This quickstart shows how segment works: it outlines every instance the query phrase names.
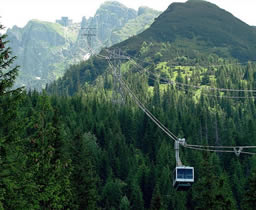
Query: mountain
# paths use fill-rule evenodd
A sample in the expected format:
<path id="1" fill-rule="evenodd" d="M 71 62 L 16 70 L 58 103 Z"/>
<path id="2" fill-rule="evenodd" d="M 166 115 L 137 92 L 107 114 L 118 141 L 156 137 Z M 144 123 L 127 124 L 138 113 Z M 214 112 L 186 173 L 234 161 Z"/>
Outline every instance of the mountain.
<path id="1" fill-rule="evenodd" d="M 106 46 L 110 46 L 119 42 L 142 31 L 151 24 L 160 12 L 147 8 L 141 8 L 137 11 L 129 8 L 117 2 L 106 2 L 97 10 L 95 16 L 88 19 L 83 18 L 81 23 L 73 23 L 68 17 L 64 17 L 54 23 L 36 20 L 31 20 L 24 28 L 14 27 L 7 31 L 8 37 L 14 55 L 18 57 L 16 63 L 21 66 L 20 70 L 20 74 L 16 82 L 16 86 L 21 86 L 25 85 L 28 89 L 35 88 L 39 90 L 43 88 L 46 84 L 55 80 L 62 76 L 70 65 L 78 63 L 83 60 L 88 59 L 91 50 L 84 35 L 88 32 L 84 28 L 92 27 L 97 29 L 95 32 L 96 36 L 92 40 L 92 45 L 93 51 L 97 51 Z"/>
<path id="2" fill-rule="evenodd" d="M 114 44 L 120 42 L 129 38 L 130 37 L 140 33 L 150 27 L 156 17 L 160 14 L 159 12 L 147 7 L 140 7 L 138 11 L 138 14 L 136 18 L 130 20 L 120 29 L 114 30 L 112 33 L 111 42 Z"/>
<path id="3" fill-rule="evenodd" d="M 83 19 L 81 24 L 82 28 L 96 28 L 95 34 L 96 36 L 93 42 L 93 47 L 96 51 L 104 47 L 108 47 L 120 42 L 143 31 L 151 25 L 156 17 L 161 14 L 160 12 L 146 7 L 140 7 L 137 11 L 133 9 L 128 8 L 122 4 L 114 1 L 104 2 L 96 12 L 95 16 L 88 19 L 84 18 Z M 84 37 L 79 36 L 78 42 Z M 85 32 L 82 29 L 80 33 L 81 34 Z"/>
<path id="4" fill-rule="evenodd" d="M 104 43 L 110 40 L 111 36 L 113 30 L 122 28 L 129 20 L 136 18 L 137 14 L 137 12 L 133 9 L 128 8 L 118 2 L 107 2 L 103 4 L 102 4 L 100 8 L 96 11 L 96 13 L 94 17 L 88 20 L 88 24 L 84 25 L 87 26 L 97 27 L 97 39 Z"/>
<path id="5" fill-rule="evenodd" d="M 41 86 L 47 82 L 45 81 L 51 81 L 63 75 L 64 68 L 73 61 L 66 59 L 72 55 L 70 55 L 69 48 L 73 45 L 77 38 L 78 30 L 71 30 L 70 28 L 66 28 L 58 24 L 47 22 L 40 21 L 36 20 L 32 20 L 23 28 L 14 27 L 10 30 L 7 31 L 8 36 L 12 50 L 17 57 L 16 63 L 21 66 L 20 76 L 18 78 L 16 84 L 18 86 L 25 85 L 28 87 L 36 87 Z"/>
<path id="6" fill-rule="evenodd" d="M 228 12 L 211 3 L 205 1 L 191 0 L 184 3 L 174 3 L 169 6 L 167 10 L 158 17 L 151 27 L 138 36 L 131 39 L 126 42 L 122 43 L 122 46 L 134 46 L 137 42 L 137 49 L 143 41 L 154 42 L 168 42 L 176 44 L 180 47 L 193 50 L 198 50 L 202 52 L 213 53 L 223 57 L 232 57 L 242 61 L 255 59 L 256 45 L 256 34 L 254 29 L 250 26 L 238 19 Z"/>
<path id="7" fill-rule="evenodd" d="M 199 41 L 195 38 L 184 38 L 181 33 L 171 41 L 161 30 L 144 39 L 144 33 L 108 49 L 104 49 L 97 55 L 92 56 L 86 61 L 71 66 L 62 78 L 46 89 L 53 95 L 31 91 L 20 94 L 22 90 L 8 91 L 15 79 L 16 67 L 9 72 L 4 70 L 11 62 L 12 58 L 8 58 L 9 50 L 1 43 L 0 50 L 0 153 L 0 209 L 118 209 L 123 210 L 190 209 L 228 210 L 255 209 L 256 175 L 256 125 L 256 92 L 251 90 L 256 88 L 256 62 L 249 62 L 241 64 L 228 53 L 232 45 L 228 45 L 222 50 L 226 53 L 223 58 L 212 51 L 210 38 L 204 42 L 205 48 L 198 48 Z M 62 18 L 61 25 L 67 27 L 73 24 L 66 18 Z M 33 35 L 48 43 L 52 42 L 51 38 L 40 37 L 40 33 Z M 53 42 L 56 46 L 63 45 L 63 36 L 58 37 L 58 41 Z M 190 188 L 188 191 L 178 192 L 179 187 Z M 75 43 L 69 49 L 75 49 L 80 46 Z M 107 61 L 102 55 L 110 56 Z M 190 183 L 180 182 L 179 178 Z M 179 182 L 178 188 L 172 185 Z M 1 41 L 6 39 L 0 35 Z M 65 95 L 60 97 L 54 94 Z"/>
<path id="8" fill-rule="evenodd" d="M 238 61 L 245 62 L 251 60 L 255 60 L 256 48 L 256 34 L 254 29 L 250 26 L 238 19 L 228 12 L 209 2 L 195 0 L 191 0 L 184 3 L 174 3 L 169 6 L 168 9 L 159 16 L 150 27 L 143 32 L 113 46 L 109 50 L 119 48 L 128 55 L 133 57 L 137 60 L 146 68 L 155 67 L 159 73 L 165 77 L 176 80 L 177 76 L 177 72 L 169 73 L 181 68 L 184 70 L 178 76 L 189 79 L 193 73 L 193 68 L 188 69 L 187 66 L 221 65 L 225 63 L 234 63 Z M 106 61 L 94 56 L 89 62 L 85 62 L 68 70 L 67 74 L 56 83 L 49 88 L 53 92 L 67 93 L 72 95 L 82 87 L 85 83 L 95 81 L 98 76 L 105 72 L 108 66 Z M 202 84 L 210 84 L 209 75 L 202 70 L 199 71 L 200 78 L 206 78 Z M 217 80 L 219 72 L 217 68 L 211 74 L 213 82 Z M 100 54 L 108 56 L 108 52 L 102 50 Z M 126 63 L 126 67 L 130 65 Z"/>

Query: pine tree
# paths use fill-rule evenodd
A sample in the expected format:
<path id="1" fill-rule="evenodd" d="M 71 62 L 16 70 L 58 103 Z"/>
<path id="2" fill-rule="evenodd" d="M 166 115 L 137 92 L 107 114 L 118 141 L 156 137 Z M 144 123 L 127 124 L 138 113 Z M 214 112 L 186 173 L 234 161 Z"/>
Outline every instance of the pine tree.
<path id="1" fill-rule="evenodd" d="M 220 210 L 224 209 L 227 210 L 231 210 L 235 209 L 234 201 L 232 195 L 230 188 L 227 186 L 227 182 L 226 178 L 222 176 L 220 177 L 217 176 L 216 171 L 208 155 L 206 154 L 205 153 L 204 159 L 201 164 L 202 166 L 201 173 L 199 174 L 199 178 L 195 185 L 193 187 L 193 194 L 192 194 L 195 207 L 195 209 L 199 210 L 204 209 L 215 210 L 219 209 Z"/>
<path id="2" fill-rule="evenodd" d="M 21 97 L 22 88 L 15 89 L 11 89 L 13 85 L 18 74 L 18 66 L 13 67 L 13 63 L 16 58 L 15 56 L 11 56 L 11 49 L 6 46 L 8 42 L 6 33 L 2 35 L 0 32 L 0 120 L 0 186 L 0 209 L 4 208 L 8 208 L 9 204 L 14 201 L 16 197 L 16 193 L 14 189 L 19 187 L 18 181 L 15 175 L 19 173 L 20 166 L 22 165 L 18 156 L 20 152 L 20 138 L 17 133 L 21 127 L 17 120 L 17 106 L 20 101 Z M 4 29 L 4 28 L 0 23 L 0 31 Z"/>
<path id="3" fill-rule="evenodd" d="M 251 210 L 255 209 L 256 201 L 256 171 L 255 169 L 252 173 L 251 177 L 249 178 L 247 186 L 247 190 L 244 196 L 243 203 L 243 209 L 247 210 Z"/>
<path id="4" fill-rule="evenodd" d="M 6 34 L 1 35 L 0 33 L 0 96 L 7 96 L 13 94 L 20 94 L 20 93 L 23 88 L 11 89 L 13 85 L 18 74 L 18 70 L 19 66 L 12 67 L 12 65 L 16 58 L 16 56 L 11 56 L 11 48 L 6 46 L 8 42 L 7 40 L 6 42 L 7 36 Z M 0 30 L 1 30 L 5 29 L 4 28 L 0 23 Z"/>
<path id="5" fill-rule="evenodd" d="M 143 210 L 144 208 L 144 204 L 143 195 L 139 186 L 137 183 L 132 183 L 131 186 L 131 194 L 130 198 L 131 204 L 132 209 L 137 210 Z"/>
<path id="6" fill-rule="evenodd" d="M 130 210 L 130 203 L 127 197 L 128 196 L 123 196 L 122 200 L 121 198 L 120 207 L 119 206 L 120 210 Z"/>
<path id="7" fill-rule="evenodd" d="M 165 209 L 163 207 L 163 202 L 160 194 L 159 185 L 156 185 L 152 198 L 151 203 L 150 209 L 153 210 L 161 210 Z"/>
<path id="8" fill-rule="evenodd" d="M 45 93 L 41 96 L 39 96 L 37 103 L 30 117 L 30 122 L 27 128 L 27 136 L 26 152 L 27 156 L 26 167 L 26 172 L 30 174 L 30 185 L 35 186 L 27 196 L 30 201 L 35 206 L 32 208 L 53 209 L 63 209 L 71 206 L 72 196 L 70 180 L 71 170 L 70 161 L 65 159 L 59 154 L 62 135 L 61 136 L 61 131 L 58 125 L 58 121 L 54 118 L 55 125 L 52 124 L 54 113 L 48 97 L 47 97 Z"/>
<path id="9" fill-rule="evenodd" d="M 72 150 L 71 152 L 72 162 L 74 169 L 72 176 L 73 181 L 73 185 L 75 189 L 75 197 L 76 195 L 75 202 L 79 209 L 88 209 L 93 210 L 98 209 L 98 203 L 99 197 L 98 193 L 97 186 L 99 179 L 96 173 L 94 153 L 97 153 L 98 147 L 97 149 L 96 138 L 91 134 L 86 132 L 83 136 L 80 130 L 78 130 L 73 140 Z"/>

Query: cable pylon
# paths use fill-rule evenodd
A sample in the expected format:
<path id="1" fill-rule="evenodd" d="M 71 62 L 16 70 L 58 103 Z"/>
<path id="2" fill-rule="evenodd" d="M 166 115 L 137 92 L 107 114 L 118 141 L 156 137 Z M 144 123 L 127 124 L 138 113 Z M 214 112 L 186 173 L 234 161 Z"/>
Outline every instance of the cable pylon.
<path id="1" fill-rule="evenodd" d="M 114 82 L 114 86 L 112 94 L 112 102 L 116 104 L 123 104 L 125 101 L 124 93 L 121 85 L 119 81 L 122 80 L 121 67 L 121 61 L 124 60 L 129 60 L 129 57 L 126 56 L 122 54 L 120 49 L 115 49 L 111 50 L 106 50 L 108 53 L 109 54 L 108 59 L 110 61 L 112 60 L 114 65 L 113 70 Z"/>
<path id="2" fill-rule="evenodd" d="M 88 50 L 90 54 L 91 56 L 92 54 L 92 47 L 93 41 L 92 43 L 92 38 L 96 36 L 96 31 L 95 33 L 96 28 L 94 27 L 90 27 L 86 28 L 82 28 L 80 29 L 87 31 L 83 34 L 82 35 L 87 37 Z"/>

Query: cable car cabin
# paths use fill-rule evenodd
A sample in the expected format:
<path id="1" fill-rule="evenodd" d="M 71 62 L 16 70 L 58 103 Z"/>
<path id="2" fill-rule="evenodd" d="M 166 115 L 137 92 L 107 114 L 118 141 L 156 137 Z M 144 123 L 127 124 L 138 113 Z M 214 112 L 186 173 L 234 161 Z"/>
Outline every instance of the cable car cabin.
<path id="1" fill-rule="evenodd" d="M 185 191 L 189 189 L 192 185 L 194 182 L 194 168 L 192 167 L 182 166 L 178 166 L 180 167 L 176 167 L 173 173 L 173 184 L 174 188 L 178 191 Z"/>

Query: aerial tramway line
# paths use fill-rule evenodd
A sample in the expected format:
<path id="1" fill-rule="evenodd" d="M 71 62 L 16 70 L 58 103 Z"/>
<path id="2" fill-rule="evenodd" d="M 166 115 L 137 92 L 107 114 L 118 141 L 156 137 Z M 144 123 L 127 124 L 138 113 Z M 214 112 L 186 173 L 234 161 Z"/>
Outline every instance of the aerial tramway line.
<path id="1" fill-rule="evenodd" d="M 176 80 L 170 80 L 166 78 L 160 76 L 149 71 L 146 71 L 146 69 L 137 63 L 135 60 L 139 60 L 140 61 L 139 59 L 130 57 L 130 61 L 139 69 L 141 70 L 137 71 L 143 74 L 147 74 L 149 79 L 150 79 L 154 81 L 158 81 L 158 80 L 154 78 L 158 78 L 165 84 L 169 84 L 175 86 L 177 89 L 187 91 L 192 93 L 196 90 L 202 90 L 201 95 L 203 95 L 211 97 L 221 98 L 238 99 L 256 99 L 256 90 L 254 89 L 239 89 L 223 88 L 207 87 L 203 87 L 199 85 L 193 85 L 175 81 Z M 245 94 L 249 94 L 246 96 L 241 96 L 237 95 L 235 96 L 231 94 L 233 93 L 237 93 L 238 94 L 242 93 Z M 232 95 L 221 95 L 213 94 L 216 93 L 218 93 L 216 92 L 228 93 Z M 206 66 L 208 67 L 212 67 L 221 66 L 223 65 L 214 65 L 210 66 Z M 238 63 L 235 65 L 241 64 L 245 64 L 243 63 Z M 212 91 L 210 92 L 214 92 L 212 93 L 206 93 Z"/>
<path id="2" fill-rule="evenodd" d="M 122 89 L 126 91 L 127 93 L 135 103 L 151 120 L 154 123 L 170 138 L 174 141 L 175 155 L 176 162 L 176 166 L 173 172 L 173 185 L 176 190 L 181 190 L 186 191 L 191 187 L 194 182 L 194 167 L 187 166 L 183 165 L 179 155 L 179 150 L 180 146 L 190 149 L 194 150 L 211 152 L 222 153 L 234 153 L 237 157 L 241 154 L 256 155 L 256 152 L 243 151 L 246 149 L 256 149 L 256 146 L 215 146 L 199 145 L 195 145 L 187 144 L 184 138 L 183 139 L 179 138 L 174 134 L 167 128 L 152 114 L 135 94 L 119 74 L 117 77 L 115 72 L 122 72 L 116 69 L 112 62 L 113 61 L 113 57 L 118 60 L 120 57 L 120 60 L 131 60 L 130 56 L 121 55 L 120 49 L 118 54 L 114 53 L 117 51 L 112 51 L 106 50 L 109 56 L 103 55 L 98 54 L 97 57 L 107 60 L 110 68 L 117 81 L 118 81 Z M 256 90 L 242 90 L 215 88 L 215 90 L 229 91 L 238 92 L 250 92 L 254 93 Z M 120 68 L 120 64 L 118 67 Z M 199 86 L 196 87 L 199 88 Z"/>

